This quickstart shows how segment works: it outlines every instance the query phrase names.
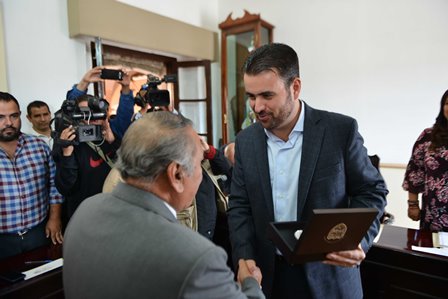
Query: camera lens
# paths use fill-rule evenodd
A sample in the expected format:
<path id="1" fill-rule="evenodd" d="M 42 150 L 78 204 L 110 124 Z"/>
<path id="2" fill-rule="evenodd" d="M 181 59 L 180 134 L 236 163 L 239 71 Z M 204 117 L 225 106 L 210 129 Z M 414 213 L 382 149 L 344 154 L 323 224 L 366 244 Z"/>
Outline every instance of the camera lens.
<path id="1" fill-rule="evenodd" d="M 102 112 L 106 112 L 106 111 L 108 107 L 108 103 L 105 101 L 101 99 L 93 97 L 90 97 L 88 101 L 88 105 L 90 109 L 97 112 L 101 111 Z"/>

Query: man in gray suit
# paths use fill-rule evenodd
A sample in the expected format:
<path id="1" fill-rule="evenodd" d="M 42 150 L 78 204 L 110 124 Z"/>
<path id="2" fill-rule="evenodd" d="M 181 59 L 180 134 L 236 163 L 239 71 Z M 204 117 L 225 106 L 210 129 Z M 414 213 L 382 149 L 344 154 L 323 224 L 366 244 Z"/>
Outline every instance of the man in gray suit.
<path id="1" fill-rule="evenodd" d="M 338 114 L 314 109 L 299 99 L 301 87 L 298 58 L 294 50 L 285 44 L 268 44 L 257 49 L 249 55 L 243 68 L 246 93 L 258 122 L 243 131 L 236 138 L 235 160 L 228 214 L 233 257 L 235 262 L 242 258 L 255 260 L 263 275 L 263 290 L 267 298 L 287 299 L 292 298 L 362 298 L 362 288 L 358 266 L 363 259 L 379 229 L 379 215 L 356 250 L 329 253 L 324 262 L 312 262 L 294 266 L 288 264 L 265 234 L 270 221 L 308 221 L 313 209 L 375 207 L 381 215 L 386 203 L 385 197 L 388 192 L 381 176 L 371 163 L 354 119 Z"/>
<path id="2" fill-rule="evenodd" d="M 125 135 L 118 156 L 117 167 L 124 181 L 110 193 L 98 194 L 84 201 L 76 211 L 68 226 L 65 236 L 63 278 L 66 298 L 245 298 L 265 298 L 260 288 L 261 272 L 252 260 L 239 260 L 238 278 L 241 288 L 234 280 L 234 275 L 226 264 L 227 256 L 224 250 L 218 247 L 197 233 L 179 224 L 176 219 L 175 213 L 190 206 L 202 178 L 201 162 L 203 155 L 200 139 L 189 120 L 169 112 L 153 112 L 146 115 L 131 126 Z"/>

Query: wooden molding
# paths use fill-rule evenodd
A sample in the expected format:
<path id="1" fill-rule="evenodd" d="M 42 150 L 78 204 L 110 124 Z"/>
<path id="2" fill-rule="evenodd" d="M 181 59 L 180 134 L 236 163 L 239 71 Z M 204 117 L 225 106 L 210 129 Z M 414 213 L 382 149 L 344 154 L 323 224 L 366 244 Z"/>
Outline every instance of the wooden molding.
<path id="1" fill-rule="evenodd" d="M 232 19 L 232 13 L 229 14 L 225 21 L 224 21 L 219 24 L 219 28 L 222 30 L 225 30 L 232 27 L 255 22 L 260 22 L 264 25 L 262 26 L 270 29 L 274 28 L 274 26 L 267 22 L 261 19 L 260 14 L 252 14 L 250 13 L 246 10 L 244 10 L 244 13 L 243 17 Z"/>
<path id="2" fill-rule="evenodd" d="M 218 33 L 172 19 L 113 0 L 67 0 L 67 5 L 70 37 L 80 37 L 84 36 L 99 37 L 105 40 L 136 47 L 164 53 L 170 53 L 189 58 L 217 61 L 218 57 Z M 136 27 L 140 33 L 135 35 Z"/>
<path id="3" fill-rule="evenodd" d="M 407 165 L 406 164 L 394 163 L 380 163 L 380 168 L 384 168 L 399 169 L 406 169 Z"/>

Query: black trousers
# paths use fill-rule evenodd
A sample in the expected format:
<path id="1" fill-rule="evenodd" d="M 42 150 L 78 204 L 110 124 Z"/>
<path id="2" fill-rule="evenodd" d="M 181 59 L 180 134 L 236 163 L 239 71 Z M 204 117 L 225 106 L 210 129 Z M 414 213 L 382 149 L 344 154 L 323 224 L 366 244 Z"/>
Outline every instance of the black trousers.
<path id="1" fill-rule="evenodd" d="M 49 244 L 49 238 L 46 238 L 45 229 L 46 223 L 46 219 L 36 226 L 30 229 L 25 233 L 21 235 L 14 233 L 0 233 L 0 260 L 5 258 L 23 253 L 45 245 Z"/>
<path id="2" fill-rule="evenodd" d="M 306 277 L 303 269 L 300 265 L 296 266 L 291 265 L 282 257 L 284 256 L 276 255 L 275 270 L 274 281 L 271 299 L 295 299 L 299 298 L 301 299 L 312 298 Z"/>

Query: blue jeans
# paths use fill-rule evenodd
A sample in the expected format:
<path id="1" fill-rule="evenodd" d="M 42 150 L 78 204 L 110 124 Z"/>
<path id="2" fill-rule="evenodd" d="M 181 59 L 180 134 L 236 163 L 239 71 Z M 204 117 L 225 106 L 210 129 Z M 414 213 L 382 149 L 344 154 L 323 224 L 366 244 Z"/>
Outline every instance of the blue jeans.
<path id="1" fill-rule="evenodd" d="M 36 226 L 30 229 L 24 234 L 20 235 L 16 233 L 0 233 L 0 259 L 2 259 L 20 254 L 24 252 L 30 251 L 39 247 L 49 244 L 49 238 L 46 238 L 45 229 L 46 224 L 47 220 L 46 219 Z"/>

